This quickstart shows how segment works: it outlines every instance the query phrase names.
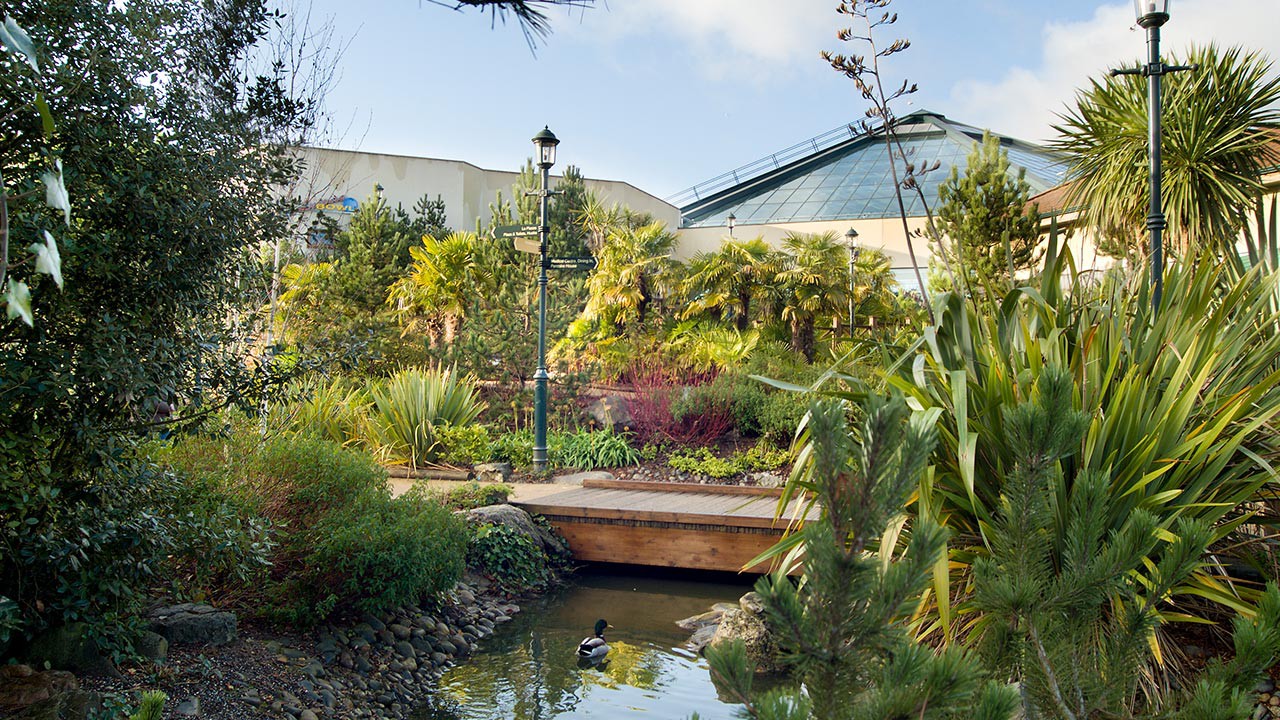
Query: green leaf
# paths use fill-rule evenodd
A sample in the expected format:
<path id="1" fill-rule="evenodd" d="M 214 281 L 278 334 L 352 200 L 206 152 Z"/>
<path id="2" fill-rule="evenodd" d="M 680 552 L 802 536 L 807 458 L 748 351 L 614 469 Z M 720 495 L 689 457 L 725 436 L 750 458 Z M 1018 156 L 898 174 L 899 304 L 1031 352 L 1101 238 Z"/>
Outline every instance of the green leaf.
<path id="1" fill-rule="evenodd" d="M 11 53 L 24 55 L 27 63 L 38 73 L 40 72 L 36 50 L 30 36 L 16 23 L 12 17 L 7 17 L 0 27 L 0 41 Z"/>
<path id="2" fill-rule="evenodd" d="M 57 159 L 54 165 L 54 170 L 42 173 L 41 178 L 46 187 L 46 203 L 49 207 L 63 210 L 65 223 L 70 226 L 71 209 L 68 194 L 63 179 L 61 159 Z"/>
<path id="3" fill-rule="evenodd" d="M 45 244 L 35 243 L 28 248 L 36 257 L 35 272 L 47 274 L 52 277 L 59 288 L 63 288 L 63 279 L 61 271 L 61 263 L 60 254 L 55 239 L 46 229 L 43 233 Z"/>
<path id="4" fill-rule="evenodd" d="M 8 318 L 12 319 L 20 316 L 28 326 L 33 326 L 33 319 L 30 304 L 30 292 L 26 283 L 9 278 L 8 289 L 6 296 Z"/>
<path id="5" fill-rule="evenodd" d="M 51 136 L 55 130 L 55 122 L 47 102 L 42 94 L 37 93 L 34 103 L 41 117 L 44 135 L 47 137 Z"/>

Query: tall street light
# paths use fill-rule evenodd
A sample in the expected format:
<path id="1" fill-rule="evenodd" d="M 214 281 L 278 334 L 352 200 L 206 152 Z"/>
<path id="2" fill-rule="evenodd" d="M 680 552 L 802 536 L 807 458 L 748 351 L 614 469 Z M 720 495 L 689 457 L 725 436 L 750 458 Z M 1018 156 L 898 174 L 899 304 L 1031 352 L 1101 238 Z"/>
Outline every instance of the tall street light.
<path id="1" fill-rule="evenodd" d="M 1195 68 L 1191 66 L 1170 66 L 1163 63 L 1160 56 L 1160 29 L 1169 19 L 1169 0 L 1134 0 L 1135 15 L 1138 25 L 1147 31 L 1148 58 L 1145 67 L 1112 70 L 1111 75 L 1145 75 L 1148 79 L 1148 112 L 1149 178 L 1149 211 L 1146 224 L 1150 235 L 1152 302 L 1153 315 L 1158 312 L 1161 301 L 1163 282 L 1163 253 L 1162 232 L 1167 226 L 1161 203 L 1161 185 L 1162 175 L 1160 142 L 1161 134 L 1161 77 L 1168 73 Z"/>
<path id="2" fill-rule="evenodd" d="M 855 261 L 858 250 L 857 245 L 858 232 L 852 226 L 844 235 L 848 251 L 848 281 L 849 285 L 848 300 L 848 312 L 849 338 L 853 339 L 855 318 L 854 307 L 855 277 Z"/>
<path id="3" fill-rule="evenodd" d="M 548 275 L 548 199 L 551 193 L 548 188 L 550 168 L 554 165 L 559 140 L 545 125 L 543 130 L 533 137 L 537 158 L 537 163 L 541 171 L 539 230 L 540 252 L 538 335 L 538 364 L 535 374 L 535 434 L 533 452 L 533 468 L 535 472 L 545 471 L 548 464 L 547 441 L 547 407 L 548 375 L 545 358 L 546 344 L 546 314 Z"/>
<path id="4" fill-rule="evenodd" d="M 727 224 L 729 235 L 732 238 L 734 235 L 734 230 L 736 223 L 736 216 L 732 212 L 727 218 Z"/>

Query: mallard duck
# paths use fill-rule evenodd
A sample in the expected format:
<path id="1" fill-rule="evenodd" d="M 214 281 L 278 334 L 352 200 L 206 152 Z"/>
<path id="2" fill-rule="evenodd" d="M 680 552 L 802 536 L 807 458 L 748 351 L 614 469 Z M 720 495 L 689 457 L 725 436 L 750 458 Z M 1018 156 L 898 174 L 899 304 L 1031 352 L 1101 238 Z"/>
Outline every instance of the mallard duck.
<path id="1" fill-rule="evenodd" d="M 593 636 L 589 636 L 580 643 L 576 651 L 577 657 L 592 659 L 604 658 L 610 650 L 603 636 L 604 630 L 611 627 L 603 618 L 595 623 Z"/>

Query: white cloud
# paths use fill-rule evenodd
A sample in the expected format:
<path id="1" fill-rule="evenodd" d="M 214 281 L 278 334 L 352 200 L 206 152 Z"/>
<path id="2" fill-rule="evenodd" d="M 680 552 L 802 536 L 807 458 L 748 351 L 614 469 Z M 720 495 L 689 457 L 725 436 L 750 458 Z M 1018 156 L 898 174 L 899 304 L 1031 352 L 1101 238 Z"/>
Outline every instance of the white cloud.
<path id="1" fill-rule="evenodd" d="M 1004 76 L 995 80 L 971 80 L 958 83 L 952 88 L 952 111 L 957 118 L 1029 140 L 1044 140 L 1053 136 L 1051 126 L 1074 99 L 1076 90 L 1111 68 L 1133 65 L 1146 55 L 1145 31 L 1135 26 L 1131 3 L 1101 5 L 1089 20 L 1073 23 L 1048 23 L 1043 30 L 1042 54 L 1035 66 L 1009 68 Z M 1170 4 L 1171 19 L 1162 29 L 1162 49 L 1182 52 L 1191 44 L 1203 45 L 1214 42 L 1222 46 L 1238 45 L 1264 51 L 1273 62 L 1280 61 L 1280 2 L 1261 3 L 1250 0 L 1176 0 Z"/>
<path id="2" fill-rule="evenodd" d="M 764 72 L 799 63 L 812 64 L 816 58 L 816 48 L 834 48 L 839 44 L 834 36 L 841 22 L 829 0 L 622 0 L 616 0 L 605 7 L 603 12 L 587 13 L 577 28 L 564 28 L 566 32 L 588 35 L 604 41 L 645 33 L 666 35 L 682 39 L 695 57 L 697 69 L 711 76 L 721 76 L 731 70 L 743 74 Z"/>

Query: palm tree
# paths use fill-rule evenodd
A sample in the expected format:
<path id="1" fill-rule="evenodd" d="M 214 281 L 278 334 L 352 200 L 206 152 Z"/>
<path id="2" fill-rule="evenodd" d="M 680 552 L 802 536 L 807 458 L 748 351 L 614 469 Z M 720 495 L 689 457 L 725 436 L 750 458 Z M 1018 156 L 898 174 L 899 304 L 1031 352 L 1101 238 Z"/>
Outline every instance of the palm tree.
<path id="1" fill-rule="evenodd" d="M 588 283 L 590 295 L 582 317 L 588 320 L 599 319 L 619 330 L 633 322 L 644 322 L 651 305 L 659 293 L 667 289 L 673 279 L 675 264 L 669 259 L 677 238 L 660 222 L 653 222 L 636 228 L 616 227 L 610 231 L 597 252 L 597 266 Z"/>
<path id="2" fill-rule="evenodd" d="M 1271 136 L 1280 125 L 1280 79 L 1271 73 L 1271 64 L 1258 54 L 1235 48 L 1223 50 L 1211 45 L 1190 51 L 1186 64 L 1199 64 L 1196 70 L 1166 76 L 1167 93 L 1162 112 L 1163 203 L 1168 221 L 1167 237 L 1172 249 L 1186 256 L 1199 249 L 1233 255 L 1236 236 L 1261 193 L 1260 171 L 1280 161 Z M 1073 179 L 1068 202 L 1082 205 L 1084 221 L 1098 232 L 1100 244 L 1111 240 L 1110 254 L 1127 254 L 1140 244 L 1148 206 L 1147 82 L 1143 77 L 1128 75 L 1093 81 L 1091 87 L 1077 96 L 1077 107 L 1064 116 L 1055 148 L 1069 155 Z"/>
<path id="3" fill-rule="evenodd" d="M 838 242 L 834 232 L 820 233 L 789 233 L 783 240 L 783 247 L 786 254 L 783 267 L 774 277 L 774 302 L 783 320 L 790 324 L 792 347 L 809 361 L 813 362 L 815 351 L 815 330 L 819 316 L 837 314 L 847 302 L 848 294 L 847 285 L 846 248 Z"/>
<path id="4" fill-rule="evenodd" d="M 450 344 L 457 335 L 462 323 L 476 298 L 481 297 L 490 283 L 490 275 L 476 260 L 478 241 L 475 233 L 450 233 L 441 240 L 429 235 L 423 236 L 422 245 L 409 248 L 412 262 L 405 277 L 398 281 L 391 287 L 388 300 L 403 322 L 409 320 L 414 314 L 424 312 L 438 317 L 443 327 L 443 341 Z"/>
<path id="5" fill-rule="evenodd" d="M 732 320 L 739 334 L 747 330 L 751 320 L 750 312 L 752 300 L 759 294 L 762 283 L 773 277 L 778 271 L 776 255 L 760 236 L 751 240 L 725 240 L 717 252 L 696 254 L 690 261 L 688 273 L 681 287 L 693 298 L 681 316 L 687 319 L 702 313 L 709 313 L 726 320 Z"/>

